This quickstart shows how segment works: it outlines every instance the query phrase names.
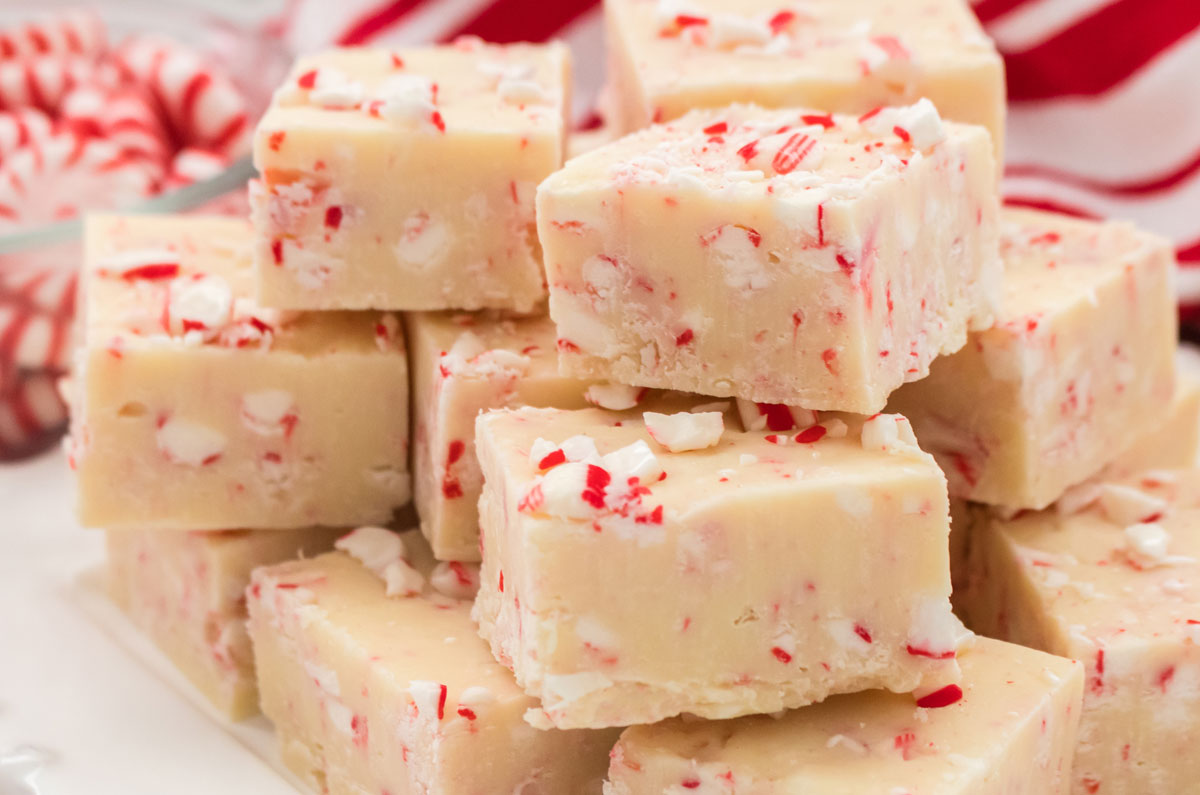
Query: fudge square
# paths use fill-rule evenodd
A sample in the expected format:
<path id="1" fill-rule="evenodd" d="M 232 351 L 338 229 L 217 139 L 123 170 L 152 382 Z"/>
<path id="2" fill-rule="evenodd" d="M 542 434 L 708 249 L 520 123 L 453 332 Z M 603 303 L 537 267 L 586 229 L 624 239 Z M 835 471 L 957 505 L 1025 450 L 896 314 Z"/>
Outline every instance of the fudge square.
<path id="1" fill-rule="evenodd" d="M 523 713 L 537 703 L 519 690 L 509 672 L 494 661 L 471 620 L 469 599 L 477 582 L 477 566 L 436 564 L 418 530 L 397 535 L 377 528 L 361 528 L 337 544 L 344 551 L 256 570 L 248 593 L 250 622 L 264 713 L 275 723 L 285 763 L 318 792 L 465 795 L 488 793 L 598 793 L 616 731 L 538 731 L 523 721 Z"/>
<path id="2" fill-rule="evenodd" d="M 855 117 L 741 106 L 691 113 L 676 121 L 649 128 L 571 160 L 538 189 L 538 224 L 548 272 L 551 315 L 557 324 L 561 369 L 570 375 L 764 402 L 870 414 L 880 411 L 896 386 L 926 376 L 932 358 L 961 349 L 969 326 L 988 327 L 1000 289 L 995 166 L 986 132 L 978 127 L 942 123 L 931 104 L 925 102 Z"/>
<path id="3" fill-rule="evenodd" d="M 680 719 L 626 729 L 613 750 L 606 795 L 653 795 L 690 792 L 712 795 L 741 792 L 817 795 L 846 795 L 850 793 L 969 795 L 1061 795 L 1068 791 L 1084 681 L 1080 663 L 991 639 L 979 639 L 959 655 L 962 674 L 961 692 L 952 703 L 915 708 L 908 697 L 877 691 L 843 695 L 778 716 L 750 716 L 729 721 L 703 722 Z"/>
<path id="4" fill-rule="evenodd" d="M 86 224 L 81 336 L 72 388 L 72 427 L 68 457 L 78 476 L 78 512 L 83 525 L 108 529 L 161 529 L 186 530 L 289 528 L 384 522 L 410 500 L 406 354 L 398 318 L 376 312 L 291 313 L 264 309 L 252 301 L 251 229 L 246 221 L 224 217 L 172 216 L 90 216 Z"/>
<path id="5" fill-rule="evenodd" d="M 1083 661 L 1086 668 L 1086 684 L 1073 780 L 1073 793 L 1164 793 L 1193 791 L 1200 774 L 1200 758 L 1193 752 L 1200 737 L 1200 507 L 1200 470 L 1151 470 L 1132 479 L 1090 486 L 1090 495 L 1061 501 L 1056 509 L 1029 513 L 1008 521 L 981 515 L 972 530 L 969 583 L 960 603 L 976 631 Z"/>
<path id="6" fill-rule="evenodd" d="M 930 456 L 920 451 L 903 419 L 886 414 L 869 421 L 831 415 L 794 433 L 742 432 L 718 410 L 700 405 L 695 413 L 646 413 L 526 408 L 488 412 L 477 420 L 476 444 L 485 478 L 480 506 L 484 561 L 474 615 L 496 658 L 514 670 L 518 682 L 543 705 L 529 720 L 565 728 L 614 726 L 652 722 L 686 712 L 713 719 L 768 712 L 818 701 L 832 694 L 878 687 L 923 696 L 953 687 L 958 675 L 954 652 L 964 633 L 950 611 L 945 480 Z"/>
<path id="7" fill-rule="evenodd" d="M 493 307 L 530 311 L 545 298 L 543 270 L 534 225 L 534 193 L 537 183 L 560 166 L 563 158 L 568 64 L 567 49 L 560 44 L 494 46 L 466 38 L 455 45 L 395 50 L 341 49 L 301 58 L 257 128 L 253 156 L 263 179 L 250 193 L 257 236 L 258 296 L 265 306 L 293 309 L 470 309 Z"/>
<path id="8" fill-rule="evenodd" d="M 199 531 L 195 532 L 110 531 L 106 534 L 108 589 L 113 600 L 218 710 L 234 721 L 259 713 L 252 649 L 246 627 L 246 608 L 244 593 L 254 568 L 329 550 L 344 530 L 321 528 L 288 531 L 258 530 Z"/>
<path id="9" fill-rule="evenodd" d="M 1175 262 L 1171 245 L 1126 223 L 1098 223 L 1040 211 L 1007 209 L 1002 214 L 1001 236 L 1005 289 L 995 327 L 974 333 L 963 350 L 933 362 L 929 377 L 896 390 L 888 408 L 908 416 L 919 439 L 946 470 L 951 496 L 1015 508 L 1043 508 L 1058 498 L 1067 487 L 1095 475 L 1135 439 L 1155 428 L 1174 395 L 1177 312 L 1172 282 Z"/>
<path id="10" fill-rule="evenodd" d="M 811 0 L 802 4 L 771 0 L 610 0 L 605 3 L 609 48 L 609 74 L 617 96 L 619 116 L 627 131 L 680 116 L 690 109 L 748 101 L 771 107 L 813 106 L 830 111 L 859 114 L 881 105 L 903 105 L 928 96 L 948 119 L 986 126 L 1001 152 L 1005 114 L 1005 83 L 1003 62 L 964 0 L 926 0 L 916 3 L 899 0 Z"/>
<path id="11" fill-rule="evenodd" d="M 554 324 L 545 316 L 508 316 L 493 312 L 471 313 L 427 312 L 404 315 L 412 369 L 414 440 L 414 498 L 423 532 L 439 560 L 479 561 L 478 504 L 483 479 L 475 453 L 474 424 L 476 415 L 487 409 L 521 405 L 548 406 L 570 409 L 588 407 L 585 396 L 590 383 L 558 374 Z M 608 387 L 609 392 L 628 392 L 632 388 Z M 639 390 L 633 389 L 632 400 L 637 398 Z"/>

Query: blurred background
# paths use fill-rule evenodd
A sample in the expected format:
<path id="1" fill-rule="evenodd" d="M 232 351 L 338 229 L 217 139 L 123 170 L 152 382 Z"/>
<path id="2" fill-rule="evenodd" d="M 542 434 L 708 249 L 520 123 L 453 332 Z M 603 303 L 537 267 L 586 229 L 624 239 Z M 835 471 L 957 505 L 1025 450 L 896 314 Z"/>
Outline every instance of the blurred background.
<path id="1" fill-rule="evenodd" d="M 67 419 L 55 385 L 67 366 L 79 244 L 78 214 L 86 210 L 127 209 L 245 213 L 244 184 L 253 172 L 246 151 L 255 121 L 295 53 L 327 46 L 445 41 L 466 35 L 499 42 L 561 38 L 574 50 L 574 115 L 578 131 L 601 131 L 605 120 L 597 102 L 604 79 L 601 3 L 597 0 L 116 0 L 105 2 L 4 1 L 0 6 L 0 461 L 23 458 L 57 442 Z M 1195 337 L 1200 326 L 1200 4 L 1194 0 L 975 0 L 974 9 L 1006 58 L 1010 101 L 1005 191 L 1008 202 L 1089 216 L 1128 218 L 1173 240 L 1180 257 L 1179 290 L 1185 337 Z"/>

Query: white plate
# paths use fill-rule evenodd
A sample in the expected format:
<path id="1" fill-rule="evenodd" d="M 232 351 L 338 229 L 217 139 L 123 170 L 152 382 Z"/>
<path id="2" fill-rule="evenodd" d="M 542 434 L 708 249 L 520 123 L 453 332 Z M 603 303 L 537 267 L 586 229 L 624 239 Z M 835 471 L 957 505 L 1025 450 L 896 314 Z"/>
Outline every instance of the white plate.
<path id="1" fill-rule="evenodd" d="M 235 725 L 223 720 L 104 596 L 99 587 L 104 535 L 79 528 L 72 515 L 71 483 L 63 455 L 56 450 L 28 462 L 0 465 L 0 795 L 213 795 L 217 793 L 252 793 L 256 795 L 297 795 L 279 761 L 269 724 L 261 718 Z"/>

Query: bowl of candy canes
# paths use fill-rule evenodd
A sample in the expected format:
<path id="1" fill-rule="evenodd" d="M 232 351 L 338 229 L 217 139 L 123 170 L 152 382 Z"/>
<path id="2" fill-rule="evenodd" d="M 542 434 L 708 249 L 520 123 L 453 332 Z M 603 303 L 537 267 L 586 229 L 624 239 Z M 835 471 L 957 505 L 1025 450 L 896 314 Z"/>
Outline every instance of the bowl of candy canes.
<path id="1" fill-rule="evenodd" d="M 81 4 L 41 0 L 5 0 L 0 5 L 0 460 L 25 454 L 51 441 L 66 417 L 52 385 L 65 369 L 82 214 L 89 211 L 204 212 L 246 213 L 244 185 L 253 172 L 247 153 L 253 125 L 289 66 L 292 57 L 261 21 L 158 0 L 113 0 Z"/>

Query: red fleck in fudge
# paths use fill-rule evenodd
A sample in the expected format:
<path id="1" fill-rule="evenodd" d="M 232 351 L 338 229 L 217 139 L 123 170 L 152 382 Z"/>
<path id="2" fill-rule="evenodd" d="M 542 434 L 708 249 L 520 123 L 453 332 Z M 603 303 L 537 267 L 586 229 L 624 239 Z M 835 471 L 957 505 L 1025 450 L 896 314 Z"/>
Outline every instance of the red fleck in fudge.
<path id="1" fill-rule="evenodd" d="M 116 603 L 217 709 L 235 721 L 259 713 L 252 649 L 246 627 L 245 589 L 254 568 L 329 550 L 344 530 L 314 528 L 284 531 L 249 531 L 241 530 L 196 532 L 114 531 L 107 532 L 107 575 L 109 592 Z"/>
<path id="2" fill-rule="evenodd" d="M 523 713 L 537 703 L 518 689 L 509 671 L 494 661 L 469 616 L 471 592 L 447 583 L 448 564 L 436 564 L 420 532 L 393 533 L 377 528 L 361 528 L 337 544 L 342 551 L 256 570 L 248 592 L 250 623 L 263 710 L 276 726 L 285 763 L 317 791 L 401 795 L 481 795 L 485 793 L 598 793 L 616 731 L 538 731 L 524 721 Z"/>
<path id="3" fill-rule="evenodd" d="M 974 333 L 963 350 L 932 363 L 929 377 L 900 389 L 890 398 L 889 409 L 908 415 L 921 442 L 947 471 L 951 495 L 1013 509 L 1046 507 L 1068 487 L 1095 475 L 1135 440 L 1155 428 L 1162 417 L 1153 407 L 1167 405 L 1173 397 L 1177 324 L 1173 285 L 1174 253 L 1167 242 L 1124 223 L 1096 223 L 1038 211 L 1008 209 L 1002 215 L 1001 249 L 1005 262 L 1005 293 L 994 328 Z"/>
<path id="4" fill-rule="evenodd" d="M 377 312 L 292 313 L 266 309 L 252 300 L 251 226 L 238 218 L 190 216 L 91 216 L 87 221 L 80 338 L 71 391 L 72 425 L 68 456 L 77 473 L 80 523 L 100 528 L 185 530 L 289 528 L 390 521 L 395 509 L 409 503 L 407 373 L 403 336 L 398 317 Z"/>
<path id="5" fill-rule="evenodd" d="M 414 498 L 423 531 L 438 559 L 479 561 L 478 502 L 483 480 L 475 453 L 474 424 L 476 415 L 486 409 L 525 405 L 582 408 L 589 406 L 586 395 L 591 383 L 558 374 L 554 326 L 548 317 L 518 317 L 493 314 L 411 313 L 404 316 L 413 372 L 414 472 Z M 627 389 L 619 386 L 601 390 L 617 392 Z M 644 390 L 634 390 L 634 399 Z"/>
<path id="6" fill-rule="evenodd" d="M 476 443 L 485 479 L 480 505 L 484 560 L 474 614 L 497 659 L 514 670 L 518 682 L 543 704 L 529 719 L 562 728 L 617 726 L 651 722 L 683 713 L 722 719 L 809 704 L 836 693 L 880 687 L 923 697 L 953 684 L 959 676 L 954 653 L 964 633 L 950 610 L 945 481 L 931 457 L 919 450 L 904 418 L 886 414 L 867 421 L 848 415 L 827 415 L 798 432 L 741 431 L 734 412 L 711 404 L 686 412 L 617 412 L 526 408 L 490 412 L 477 419 Z"/>
<path id="7" fill-rule="evenodd" d="M 1076 795 L 1191 792 L 1200 778 L 1200 760 L 1194 752 L 1200 727 L 1200 470 L 1150 470 L 1130 479 L 1091 486 L 1090 493 L 1042 512 L 1028 513 L 1008 521 L 980 515 L 972 531 L 969 583 L 960 601 L 970 624 L 979 632 L 1077 659 L 1085 664 L 1087 677 L 1071 793 Z"/>
<path id="8" fill-rule="evenodd" d="M 535 185 L 561 165 L 564 156 L 568 58 L 564 45 L 492 45 L 466 38 L 453 45 L 389 50 L 360 48 L 340 49 L 300 58 L 255 131 L 254 160 L 263 177 L 251 194 L 257 238 L 258 296 L 264 305 L 290 309 L 391 309 L 414 310 L 501 308 L 530 311 L 546 298 L 541 255 L 534 227 Z"/>
<path id="9" fill-rule="evenodd" d="M 1061 795 L 1068 791 L 1084 681 L 1080 663 L 999 641 L 981 638 L 960 653 L 963 679 L 956 699 L 944 706 L 914 707 L 910 698 L 880 691 L 843 695 L 778 716 L 756 716 L 717 722 L 701 722 L 678 719 L 626 729 L 613 751 L 605 795 L 770 793 L 816 795 L 920 795 L 924 793 L 943 795 Z"/>
<path id="10" fill-rule="evenodd" d="M 987 133 L 980 127 L 943 123 L 929 101 L 910 106 L 882 109 L 858 117 L 742 106 L 690 113 L 679 120 L 649 128 L 575 158 L 538 188 L 538 225 L 548 272 L 551 315 L 557 326 L 561 370 L 570 375 L 726 397 L 869 414 L 882 410 L 888 395 L 904 382 L 924 378 L 934 357 L 961 349 L 969 327 L 988 327 L 1001 289 L 995 168 Z"/>
<path id="11" fill-rule="evenodd" d="M 605 4 L 609 47 L 609 71 L 624 128 L 630 130 L 681 116 L 688 110 L 748 101 L 771 107 L 813 106 L 828 111 L 859 114 L 881 105 L 903 105 L 928 96 L 947 119 L 986 126 L 1001 151 L 1005 114 L 1005 83 L 1003 62 L 964 0 L 924 0 L 920 4 L 898 0 L 808 0 L 803 3 L 769 0 L 611 0 Z"/>

